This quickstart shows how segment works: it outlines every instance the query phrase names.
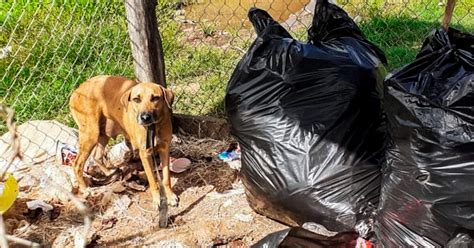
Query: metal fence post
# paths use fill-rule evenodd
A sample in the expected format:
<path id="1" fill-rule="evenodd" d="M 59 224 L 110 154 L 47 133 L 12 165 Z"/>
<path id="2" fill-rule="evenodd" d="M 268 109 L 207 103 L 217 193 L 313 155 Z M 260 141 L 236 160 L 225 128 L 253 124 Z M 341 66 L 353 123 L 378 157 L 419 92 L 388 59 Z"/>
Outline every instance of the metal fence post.
<path id="1" fill-rule="evenodd" d="M 160 34 L 158 28 L 156 14 L 156 0 L 125 0 L 125 8 L 128 27 L 128 32 L 130 40 L 135 74 L 138 81 L 143 82 L 154 82 L 166 86 L 165 69 L 162 45 Z"/>

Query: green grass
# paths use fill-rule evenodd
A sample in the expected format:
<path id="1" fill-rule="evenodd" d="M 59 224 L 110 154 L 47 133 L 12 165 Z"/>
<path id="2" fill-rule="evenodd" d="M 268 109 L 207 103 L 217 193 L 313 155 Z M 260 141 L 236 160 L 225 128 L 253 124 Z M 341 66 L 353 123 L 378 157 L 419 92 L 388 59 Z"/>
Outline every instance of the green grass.
<path id="1" fill-rule="evenodd" d="M 353 17 L 359 16 L 359 25 L 366 37 L 382 49 L 385 53 L 389 62 L 389 69 L 393 70 L 409 63 L 414 59 L 424 40 L 433 29 L 442 27 L 440 26 L 444 12 L 444 5 L 438 5 L 439 1 L 432 0 L 426 1 L 415 0 L 411 1 L 393 0 L 388 1 L 374 0 L 353 0 L 346 4 L 345 1 L 338 1 L 349 14 Z M 474 0 L 458 0 L 450 26 L 466 32 L 474 33 Z"/>
<path id="2" fill-rule="evenodd" d="M 21 1 L 10 3 L 3 3 L 0 12 L 0 23 L 4 25 L 1 31 L 0 44 L 3 48 L 11 38 L 12 50 L 8 57 L 0 60 L 0 90 L 1 102 L 14 108 L 16 112 L 17 118 L 20 122 L 30 119 L 56 119 L 72 125 L 67 104 L 67 100 L 71 91 L 81 82 L 91 76 L 102 73 L 113 74 L 133 75 L 133 68 L 131 63 L 126 32 L 126 23 L 116 17 L 123 17 L 123 7 L 121 1 L 105 2 L 93 4 L 89 1 L 70 1 L 61 3 L 53 1 Z"/>
<path id="3" fill-rule="evenodd" d="M 98 74 L 114 74 L 133 77 L 133 67 L 126 28 L 123 0 L 73 1 L 31 0 L 33 1 L 8 1 L 0 5 L 0 49 L 8 44 L 12 46 L 9 56 L 0 60 L 0 102 L 14 108 L 20 122 L 32 119 L 55 119 L 73 126 L 67 105 L 67 100 L 72 90 L 85 79 Z M 222 38 L 217 23 L 200 22 L 192 27 L 192 32 L 183 32 L 173 18 L 179 0 L 158 0 L 157 12 L 163 43 L 168 83 L 174 87 L 177 95 L 175 107 L 176 112 L 189 114 L 223 116 L 223 100 L 226 84 L 237 62 L 242 55 L 241 50 L 246 50 L 251 42 L 248 35 L 243 35 L 241 27 L 229 27 L 226 36 Z M 438 6 L 438 0 L 425 1 L 377 0 L 338 1 L 353 17 L 357 17 L 358 23 L 367 37 L 385 51 L 389 61 L 390 69 L 398 68 L 412 61 L 426 36 L 434 28 L 438 28 L 445 7 Z M 458 0 L 452 26 L 468 32 L 474 32 L 474 0 Z M 305 40 L 306 28 L 294 31 L 295 37 Z"/>

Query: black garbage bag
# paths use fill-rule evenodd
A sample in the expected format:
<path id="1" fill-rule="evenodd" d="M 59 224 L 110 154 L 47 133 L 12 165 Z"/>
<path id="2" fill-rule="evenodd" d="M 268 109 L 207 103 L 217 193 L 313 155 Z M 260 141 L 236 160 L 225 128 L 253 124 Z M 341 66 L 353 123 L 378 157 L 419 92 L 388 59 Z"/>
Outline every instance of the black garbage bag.
<path id="1" fill-rule="evenodd" d="M 380 207 L 376 225 L 377 240 L 385 247 L 474 247 L 473 237 L 474 229 L 474 37 L 450 28 L 448 32 L 442 30 L 434 31 L 424 43 L 414 62 L 387 76 L 385 86 L 385 109 L 387 113 L 390 138 L 387 159 L 387 168 L 384 168 Z"/>
<path id="2" fill-rule="evenodd" d="M 270 234 L 252 246 L 253 248 L 268 247 L 292 248 L 297 247 L 326 248 L 354 248 L 358 246 L 358 239 L 359 237 L 357 233 L 353 232 L 347 232 L 339 233 L 333 236 L 327 236 L 315 233 L 300 227 L 294 227 L 292 228 L 280 231 Z M 371 247 L 371 245 L 366 245 L 362 242 L 363 246 L 359 244 L 360 247 Z"/>
<path id="3" fill-rule="evenodd" d="M 226 110 L 232 133 L 240 144 L 242 152 L 242 174 L 247 196 L 251 206 L 258 212 L 269 217 L 294 226 L 309 222 L 319 223 L 332 232 L 353 231 L 357 223 L 362 222 L 372 213 L 372 206 L 377 205 L 380 191 L 381 164 L 384 160 L 385 132 L 385 120 L 381 105 L 386 60 L 383 52 L 365 39 L 357 26 L 341 8 L 323 1 L 317 3 L 312 26 L 309 30 L 309 43 L 303 43 L 292 38 L 290 34 L 265 11 L 258 9 L 250 9 L 249 16 L 258 36 L 237 66 L 227 86 L 225 101 Z"/>

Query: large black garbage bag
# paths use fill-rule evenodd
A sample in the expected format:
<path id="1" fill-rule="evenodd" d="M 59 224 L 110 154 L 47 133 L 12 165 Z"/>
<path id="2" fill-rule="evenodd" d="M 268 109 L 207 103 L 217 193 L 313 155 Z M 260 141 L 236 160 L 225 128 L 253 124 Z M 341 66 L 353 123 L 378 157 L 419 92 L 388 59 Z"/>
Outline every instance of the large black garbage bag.
<path id="1" fill-rule="evenodd" d="M 253 248 L 268 247 L 292 248 L 297 247 L 326 248 L 354 248 L 358 246 L 358 233 L 350 232 L 339 233 L 333 236 L 327 236 L 315 233 L 300 227 L 294 227 L 289 229 L 279 231 L 268 235 L 252 246 Z M 370 245 L 361 244 L 358 247 L 370 247 Z"/>
<path id="2" fill-rule="evenodd" d="M 300 225 L 307 222 L 320 223 L 329 230 L 338 232 L 354 230 L 355 225 L 371 214 L 371 206 L 377 205 L 380 190 L 381 164 L 384 159 L 385 131 L 384 117 L 381 105 L 386 60 L 384 54 L 375 46 L 363 38 L 361 31 L 341 8 L 323 1 L 317 4 L 313 24 L 309 32 L 310 43 L 303 43 L 296 40 L 264 11 L 257 9 L 250 10 L 249 16 L 258 36 L 237 66 L 228 84 L 225 100 L 226 110 L 232 133 L 241 145 L 242 153 L 242 175 L 249 203 L 257 212 L 290 225 Z"/>
<path id="3" fill-rule="evenodd" d="M 474 247 L 473 237 L 474 229 L 474 36 L 451 29 L 447 32 L 442 30 L 433 32 L 426 41 L 414 62 L 386 77 L 385 109 L 388 117 L 390 141 L 387 158 L 387 167 L 384 172 L 379 215 L 377 218 L 376 231 L 379 243 L 386 247 Z"/>

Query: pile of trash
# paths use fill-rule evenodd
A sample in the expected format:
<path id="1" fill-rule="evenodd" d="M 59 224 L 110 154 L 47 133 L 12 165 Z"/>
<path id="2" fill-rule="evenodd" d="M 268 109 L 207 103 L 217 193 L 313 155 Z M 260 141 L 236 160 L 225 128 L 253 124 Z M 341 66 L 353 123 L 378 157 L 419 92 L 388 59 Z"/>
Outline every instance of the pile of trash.
<path id="1" fill-rule="evenodd" d="M 474 245 L 474 180 L 474 55 L 474 36 L 453 29 L 433 31 L 412 63 L 388 75 L 385 70 L 386 60 L 383 52 L 367 40 L 352 19 L 340 8 L 326 1 L 317 1 L 312 26 L 308 31 L 308 44 L 296 40 L 264 10 L 250 9 L 249 16 L 257 34 L 257 38 L 237 66 L 228 84 L 225 98 L 226 110 L 232 133 L 241 147 L 241 172 L 248 199 L 253 209 L 262 214 L 294 227 L 271 235 L 259 242 L 257 246 L 275 246 L 289 244 L 323 247 L 369 247 L 376 244 L 385 247 L 429 247 Z"/>
<path id="2" fill-rule="evenodd" d="M 0 173 L 8 173 L 17 183 L 20 190 L 19 197 L 27 196 L 34 199 L 45 201 L 59 200 L 61 202 L 68 202 L 71 198 L 67 195 L 76 191 L 78 185 L 73 171 L 72 164 L 78 153 L 78 131 L 56 121 L 46 120 L 32 120 L 24 123 L 17 127 L 19 146 L 22 159 L 15 159 L 12 164 L 8 164 L 14 152 L 11 147 L 12 139 L 10 132 L 5 134 L 0 138 Z M 134 175 L 138 175 L 146 180 L 138 165 L 129 165 L 132 160 L 140 159 L 123 140 L 105 150 L 95 149 L 92 153 L 85 164 L 84 175 L 92 185 L 106 185 L 118 180 L 126 181 Z M 191 161 L 186 158 L 170 158 L 170 170 L 177 174 L 189 169 Z M 96 166 L 98 162 L 105 164 L 109 168 L 117 169 L 121 172 L 106 177 Z M 146 187 L 140 187 L 133 182 L 129 182 L 126 186 L 143 191 Z M 3 168 L 8 168 L 5 172 Z"/>
<path id="3" fill-rule="evenodd" d="M 78 136 L 75 130 L 55 121 L 29 121 L 17 127 L 19 146 L 22 159 L 15 159 L 11 165 L 8 164 L 14 152 L 11 147 L 12 139 L 10 132 L 5 134 L 0 138 L 0 169 L 8 168 L 8 172 L 16 179 L 21 190 L 20 194 L 29 194 L 33 191 L 33 197 L 38 197 L 42 200 L 46 201 L 56 199 L 67 201 L 68 197 L 62 191 L 58 191 L 56 187 L 51 186 L 50 183 L 53 182 L 59 185 L 67 191 L 71 193 L 76 185 L 75 177 L 71 166 L 62 166 L 65 165 L 70 165 L 70 159 L 73 159 L 71 152 L 77 145 Z"/>

